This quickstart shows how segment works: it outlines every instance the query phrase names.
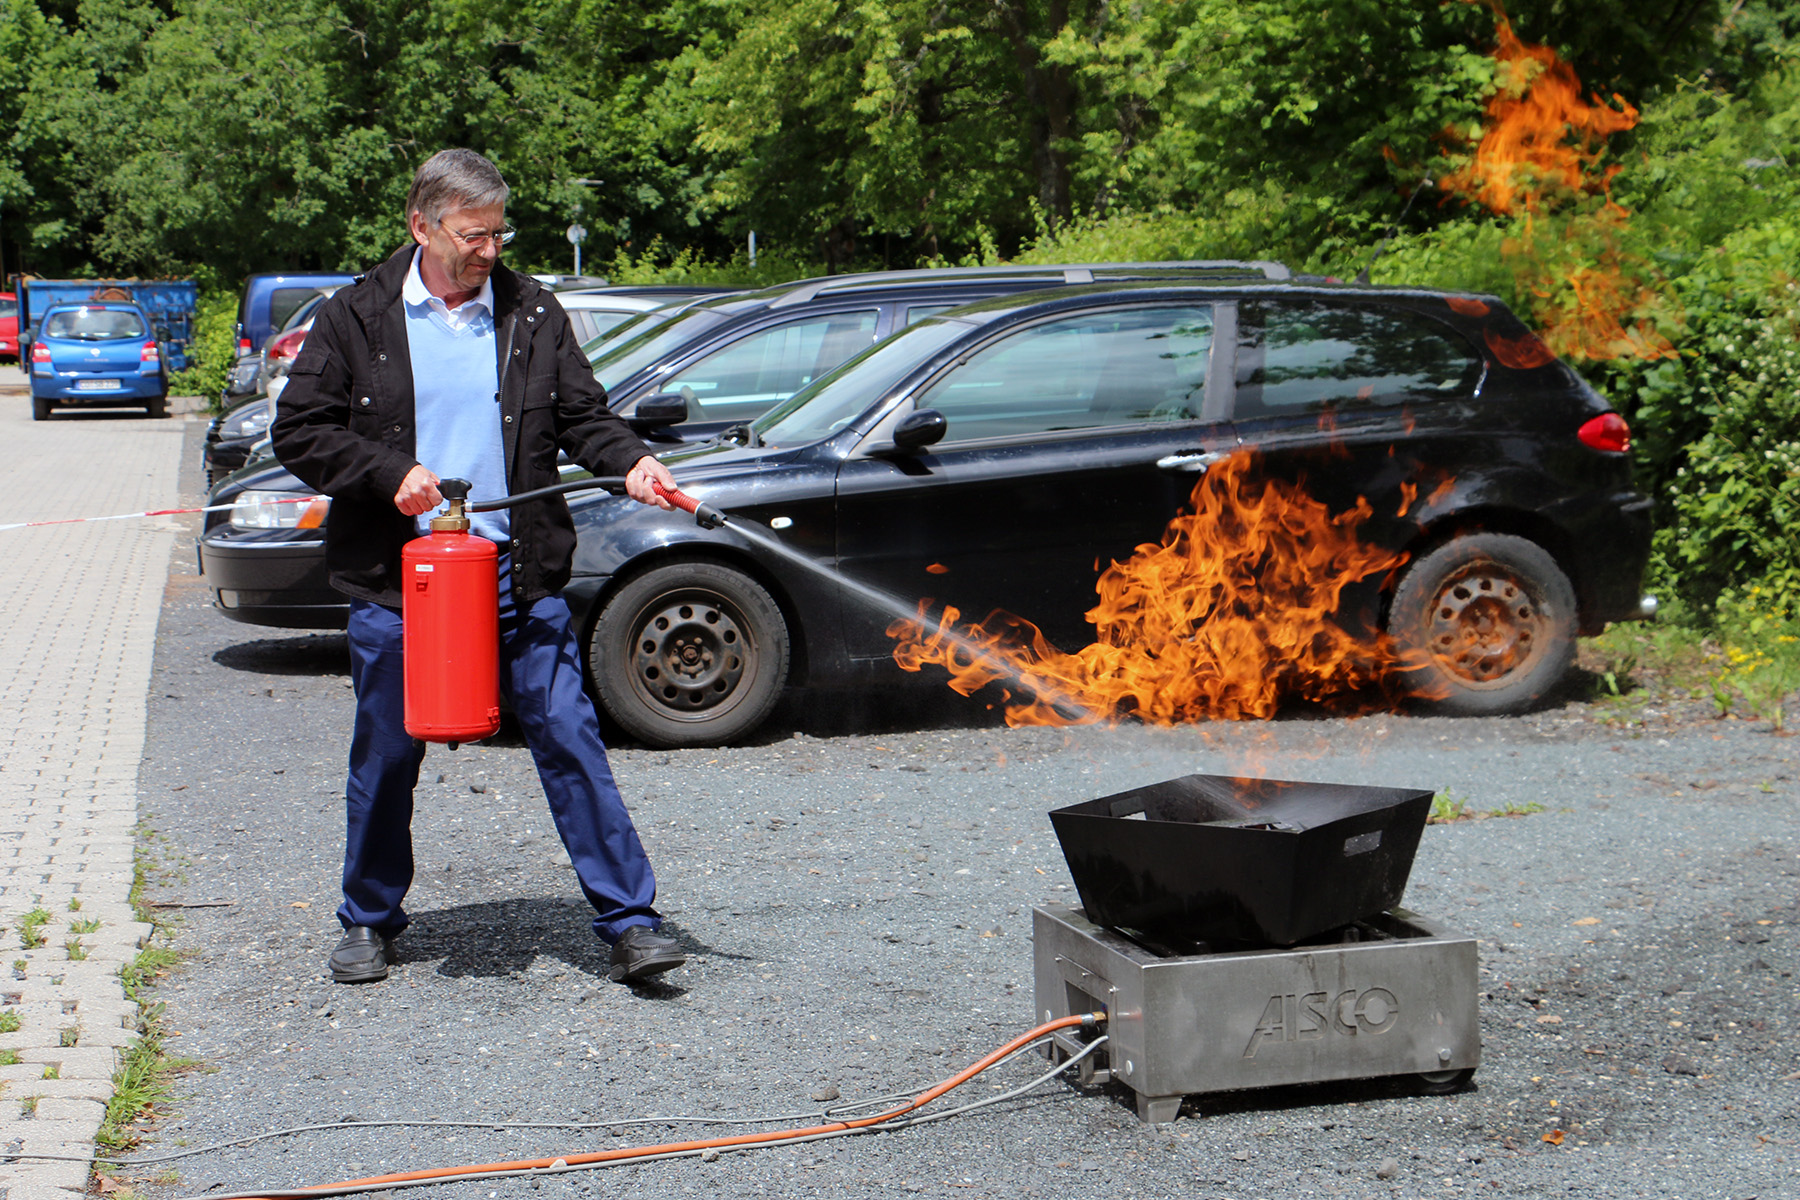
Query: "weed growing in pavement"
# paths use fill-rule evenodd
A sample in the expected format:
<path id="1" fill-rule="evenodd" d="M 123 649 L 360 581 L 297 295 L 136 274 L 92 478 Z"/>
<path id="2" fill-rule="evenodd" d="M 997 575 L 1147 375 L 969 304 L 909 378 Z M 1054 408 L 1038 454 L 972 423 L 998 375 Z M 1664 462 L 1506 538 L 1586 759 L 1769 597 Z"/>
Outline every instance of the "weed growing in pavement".
<path id="1" fill-rule="evenodd" d="M 21 1115 L 27 1119 L 35 1118 L 37 1107 L 41 1097 L 36 1095 L 21 1098 Z"/>
<path id="2" fill-rule="evenodd" d="M 75 1048 L 79 1043 L 81 1031 L 79 1026 L 66 1027 L 59 1031 L 59 1046 L 63 1048 Z"/>
<path id="3" fill-rule="evenodd" d="M 59 1069 L 55 1064 L 45 1066 L 41 1078 L 45 1080 L 56 1080 L 60 1079 L 60 1073 Z"/>
<path id="4" fill-rule="evenodd" d="M 68 927 L 70 932 L 76 934 L 87 934 L 97 932 L 101 927 L 101 922 L 96 918 L 88 918 L 72 922 Z"/>
<path id="5" fill-rule="evenodd" d="M 65 939 L 64 946 L 68 960 L 73 961 L 85 960 L 88 956 L 88 949 L 84 945 L 79 937 Z"/>
<path id="6" fill-rule="evenodd" d="M 1434 796 L 1428 819 L 1428 824 L 1443 824 L 1469 820 L 1483 820 L 1496 817 L 1517 817 L 1544 811 L 1544 805 L 1534 802 L 1520 803 L 1512 802 L 1492 810 L 1473 810 L 1469 808 L 1468 799 L 1445 789 Z"/>
<path id="7" fill-rule="evenodd" d="M 138 1005 L 138 1037 L 121 1052 L 120 1064 L 113 1078 L 113 1091 L 95 1142 L 114 1151 L 132 1149 L 140 1139 L 133 1127 L 171 1097 L 173 1076 L 200 1065 L 194 1060 L 171 1058 L 165 1051 L 166 1028 L 163 1003 L 151 1001 L 147 992 L 180 961 L 180 955 L 165 945 L 154 944 L 154 938 L 164 935 L 166 921 L 146 905 L 145 892 L 152 878 L 168 878 L 176 875 L 151 858 L 144 845 L 157 839 L 155 832 L 139 825 L 130 898 L 136 917 L 156 926 L 153 942 L 140 951 L 132 962 L 120 968 L 119 974 L 126 996 Z"/>
<path id="8" fill-rule="evenodd" d="M 38 907 L 25 914 L 19 921 L 19 934 L 24 948 L 31 949 L 43 946 L 47 939 L 42 930 L 42 926 L 50 920 L 51 914 L 45 909 Z"/>
<path id="9" fill-rule="evenodd" d="M 21 1062 L 18 1050 L 10 1049 L 0 1049 L 0 1066 L 18 1065 Z"/>
<path id="10" fill-rule="evenodd" d="M 1467 799 L 1446 790 L 1434 795 L 1427 823 L 1436 824 L 1447 823 L 1462 819 L 1467 815 Z"/>
<path id="11" fill-rule="evenodd" d="M 21 1019 L 17 1011 L 0 1011 L 0 1033 L 9 1033 L 18 1031 L 21 1027 Z"/>

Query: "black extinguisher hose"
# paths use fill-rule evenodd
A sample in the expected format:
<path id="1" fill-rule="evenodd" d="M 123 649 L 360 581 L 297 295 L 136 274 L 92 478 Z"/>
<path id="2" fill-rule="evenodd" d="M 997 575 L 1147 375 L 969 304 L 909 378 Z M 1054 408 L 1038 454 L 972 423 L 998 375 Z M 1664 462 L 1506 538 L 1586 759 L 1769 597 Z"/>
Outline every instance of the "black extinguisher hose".
<path id="1" fill-rule="evenodd" d="M 616 494 L 623 494 L 626 486 L 624 477 L 601 477 L 597 476 L 507 496 L 502 498 L 467 503 L 464 510 L 470 513 L 488 512 L 512 507 L 522 502 L 579 491 L 603 488 Z M 677 489 L 669 491 L 653 481 L 652 486 L 658 494 L 679 508 L 694 515 L 697 523 L 704 528 L 717 528 L 727 522 L 723 513 Z M 445 481 L 460 483 L 465 496 L 469 485 L 465 481 Z"/>
<path id="2" fill-rule="evenodd" d="M 579 491 L 603 488 L 621 495 L 626 487 L 624 477 L 591 477 L 584 479 L 545 487 L 496 499 L 469 502 L 464 510 L 471 513 L 489 512 L 509 508 L 524 502 Z"/>

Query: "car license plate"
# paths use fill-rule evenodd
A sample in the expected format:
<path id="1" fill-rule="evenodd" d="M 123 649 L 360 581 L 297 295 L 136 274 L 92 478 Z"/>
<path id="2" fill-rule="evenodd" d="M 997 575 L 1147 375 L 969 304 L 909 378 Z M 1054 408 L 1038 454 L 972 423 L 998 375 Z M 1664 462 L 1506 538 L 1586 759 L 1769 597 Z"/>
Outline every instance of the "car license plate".
<path id="1" fill-rule="evenodd" d="M 76 390 L 94 391 L 109 390 L 119 390 L 121 381 L 114 379 L 84 379 L 75 381 L 74 386 Z"/>

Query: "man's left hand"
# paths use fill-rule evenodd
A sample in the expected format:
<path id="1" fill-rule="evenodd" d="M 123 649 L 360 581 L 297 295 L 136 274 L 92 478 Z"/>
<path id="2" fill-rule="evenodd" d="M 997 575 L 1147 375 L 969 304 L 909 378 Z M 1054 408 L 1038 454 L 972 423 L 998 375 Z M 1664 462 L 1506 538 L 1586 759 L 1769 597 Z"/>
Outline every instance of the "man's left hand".
<path id="1" fill-rule="evenodd" d="M 640 503 L 656 505 L 668 511 L 674 507 L 667 499 L 658 495 L 652 486 L 653 481 L 671 493 L 677 489 L 676 482 L 666 466 L 655 457 L 646 455 L 633 465 L 625 477 L 627 493 Z"/>

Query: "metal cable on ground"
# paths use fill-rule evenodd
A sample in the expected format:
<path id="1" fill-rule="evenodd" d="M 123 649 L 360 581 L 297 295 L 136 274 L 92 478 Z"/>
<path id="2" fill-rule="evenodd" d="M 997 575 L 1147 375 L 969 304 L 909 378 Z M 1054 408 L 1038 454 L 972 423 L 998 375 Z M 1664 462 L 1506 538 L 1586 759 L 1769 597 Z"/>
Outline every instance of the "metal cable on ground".
<path id="1" fill-rule="evenodd" d="M 378 1184 L 364 1182 L 300 1189 L 227 1194 L 215 1193 L 183 1200 L 316 1200 L 321 1197 L 346 1196 L 378 1189 L 384 1191 L 449 1183 L 527 1177 L 538 1178 L 606 1168 L 780 1146 L 790 1146 L 845 1137 L 889 1132 L 944 1120 L 1017 1098 L 1062 1074 L 1105 1045 L 1109 1039 L 1103 1035 L 1086 1044 L 1070 1058 L 1015 1089 L 942 1112 L 910 1115 L 883 1124 L 831 1129 L 824 1132 L 794 1136 L 777 1141 L 708 1148 L 650 1152 L 592 1162 L 573 1162 L 561 1158 L 544 1167 L 523 1167 Z M 1030 1050 L 1044 1039 L 1016 1049 L 1008 1058 Z"/>
<path id="2" fill-rule="evenodd" d="M 1009 1097 L 995 1097 L 927 1118 L 902 1119 L 979 1074 L 1025 1050 L 1057 1030 L 1078 1026 L 1094 1028 L 1106 1022 L 1104 1012 L 1068 1016 L 1047 1022 L 1015 1038 L 957 1074 L 929 1088 L 901 1106 L 881 1114 L 808 1127 L 543 1158 L 401 1172 L 300 1189 L 257 1191 L 191 1198 L 195 1200 L 286 1200 L 290 1197 L 334 1196 L 467 1179 L 551 1174 L 580 1169 L 773 1145 L 787 1145 L 939 1119 Z M 1026 1090 L 1068 1068 L 1098 1045 L 1098 1040 L 1076 1056 L 1027 1086 Z"/>

